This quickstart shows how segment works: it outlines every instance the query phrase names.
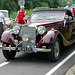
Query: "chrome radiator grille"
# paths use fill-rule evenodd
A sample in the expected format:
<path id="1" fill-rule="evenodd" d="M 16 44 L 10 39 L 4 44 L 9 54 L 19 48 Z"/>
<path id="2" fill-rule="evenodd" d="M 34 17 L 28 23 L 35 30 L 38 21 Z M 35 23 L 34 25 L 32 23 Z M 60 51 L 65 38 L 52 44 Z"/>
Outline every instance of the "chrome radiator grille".
<path id="1" fill-rule="evenodd" d="M 36 41 L 36 28 L 34 27 L 22 27 L 22 36 L 25 35 L 27 35 L 29 39 L 27 42 L 24 42 L 23 40 L 22 47 L 27 47 L 28 46 L 32 47 L 32 43 L 29 41 L 34 41 L 34 45 Z"/>

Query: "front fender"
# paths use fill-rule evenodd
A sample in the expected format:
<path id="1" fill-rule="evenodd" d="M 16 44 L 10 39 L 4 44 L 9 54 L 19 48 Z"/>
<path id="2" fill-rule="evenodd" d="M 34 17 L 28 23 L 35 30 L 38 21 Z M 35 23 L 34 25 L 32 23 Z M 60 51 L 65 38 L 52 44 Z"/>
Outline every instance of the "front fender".
<path id="1" fill-rule="evenodd" d="M 55 40 L 57 36 L 59 33 L 59 31 L 55 30 L 49 30 L 41 39 L 39 42 L 38 44 L 37 42 L 37 47 L 39 47 L 43 44 L 52 44 Z"/>
<path id="2" fill-rule="evenodd" d="M 14 45 L 14 41 L 15 39 L 11 30 L 6 30 L 6 32 L 5 30 L 1 36 L 1 42 L 8 43 L 10 43 L 13 47 Z"/>

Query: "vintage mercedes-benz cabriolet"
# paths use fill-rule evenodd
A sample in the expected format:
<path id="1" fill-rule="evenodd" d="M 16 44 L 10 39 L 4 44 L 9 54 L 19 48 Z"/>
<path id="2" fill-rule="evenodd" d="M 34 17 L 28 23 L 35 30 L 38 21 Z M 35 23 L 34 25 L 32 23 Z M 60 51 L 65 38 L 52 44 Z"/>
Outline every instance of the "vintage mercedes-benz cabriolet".
<path id="1" fill-rule="evenodd" d="M 30 20 L 30 24 L 26 25 L 26 24 L 22 26 L 23 25 L 16 25 L 12 28 L 14 29 L 9 29 L 3 32 L 2 36 L 1 37 L 1 41 L 0 46 L 2 49 L 3 54 L 5 58 L 9 60 L 14 58 L 16 54 L 16 52 L 34 53 L 40 52 L 44 52 L 48 53 L 48 58 L 52 61 L 57 61 L 59 59 L 60 55 L 60 53 L 61 47 L 70 45 L 75 42 L 75 20 L 73 16 L 72 15 L 71 11 L 64 9 L 45 9 L 41 10 L 37 10 L 33 12 L 32 12 Z"/>

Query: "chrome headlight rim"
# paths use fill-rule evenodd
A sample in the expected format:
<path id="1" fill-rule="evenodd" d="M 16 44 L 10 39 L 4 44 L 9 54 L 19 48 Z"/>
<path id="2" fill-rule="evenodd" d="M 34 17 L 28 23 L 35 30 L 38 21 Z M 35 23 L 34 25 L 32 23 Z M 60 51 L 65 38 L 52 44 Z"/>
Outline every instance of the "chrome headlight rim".
<path id="1" fill-rule="evenodd" d="M 72 17 L 71 16 L 67 17 L 70 19 L 68 20 L 72 20 Z"/>
<path id="2" fill-rule="evenodd" d="M 46 32 L 46 28 L 43 26 L 39 26 L 37 29 L 38 33 L 41 35 L 42 35 Z"/>
<path id="3" fill-rule="evenodd" d="M 67 15 L 65 15 L 65 19 L 68 19 L 69 16 Z"/>
<path id="4" fill-rule="evenodd" d="M 18 26 L 14 26 L 12 30 L 13 34 L 18 34 L 20 30 L 20 27 Z"/>

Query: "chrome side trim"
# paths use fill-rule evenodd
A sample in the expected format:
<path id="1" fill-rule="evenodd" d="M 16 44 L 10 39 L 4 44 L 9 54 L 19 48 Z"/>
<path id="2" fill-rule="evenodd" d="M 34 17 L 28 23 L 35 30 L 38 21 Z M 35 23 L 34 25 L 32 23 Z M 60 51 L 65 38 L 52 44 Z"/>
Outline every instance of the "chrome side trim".
<path id="1" fill-rule="evenodd" d="M 16 47 L 2 47 L 2 50 L 16 50 Z"/>
<path id="2" fill-rule="evenodd" d="M 40 48 L 36 48 L 36 51 L 39 52 L 51 52 L 51 49 L 46 49 Z"/>
<path id="3" fill-rule="evenodd" d="M 0 49 L 2 47 L 2 43 L 0 41 Z"/>

